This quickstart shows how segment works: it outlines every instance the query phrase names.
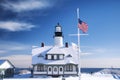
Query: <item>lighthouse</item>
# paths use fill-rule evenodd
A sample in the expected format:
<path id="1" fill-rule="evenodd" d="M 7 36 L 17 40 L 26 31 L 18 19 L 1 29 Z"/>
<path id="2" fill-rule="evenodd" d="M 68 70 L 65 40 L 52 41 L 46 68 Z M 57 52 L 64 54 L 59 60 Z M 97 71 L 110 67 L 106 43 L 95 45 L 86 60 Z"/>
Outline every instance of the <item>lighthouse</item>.
<path id="1" fill-rule="evenodd" d="M 68 46 L 68 43 L 65 43 L 65 47 L 63 44 L 63 36 L 62 27 L 59 23 L 55 26 L 54 37 L 54 45 L 45 45 L 42 43 L 41 42 L 41 46 L 34 47 L 32 50 L 32 57 L 33 73 L 33 77 L 39 77 L 44 75 L 47 76 L 56 76 L 54 77 L 63 76 L 70 76 L 72 75 L 77 76 L 78 74 L 78 62 L 79 64 L 78 57 L 78 51 L 72 46 Z"/>
<path id="2" fill-rule="evenodd" d="M 59 23 L 55 26 L 54 41 L 54 45 L 59 47 L 63 47 L 63 39 L 62 28 Z"/>

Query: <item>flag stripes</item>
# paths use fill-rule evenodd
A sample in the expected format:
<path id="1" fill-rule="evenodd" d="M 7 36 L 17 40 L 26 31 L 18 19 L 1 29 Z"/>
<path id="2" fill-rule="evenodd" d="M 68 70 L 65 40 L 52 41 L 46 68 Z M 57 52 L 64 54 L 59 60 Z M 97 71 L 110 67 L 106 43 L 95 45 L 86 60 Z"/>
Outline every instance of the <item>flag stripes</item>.
<path id="1" fill-rule="evenodd" d="M 78 27 L 81 31 L 82 30 L 83 33 L 86 33 L 88 31 L 88 27 L 87 23 L 84 22 L 79 19 L 78 20 Z"/>

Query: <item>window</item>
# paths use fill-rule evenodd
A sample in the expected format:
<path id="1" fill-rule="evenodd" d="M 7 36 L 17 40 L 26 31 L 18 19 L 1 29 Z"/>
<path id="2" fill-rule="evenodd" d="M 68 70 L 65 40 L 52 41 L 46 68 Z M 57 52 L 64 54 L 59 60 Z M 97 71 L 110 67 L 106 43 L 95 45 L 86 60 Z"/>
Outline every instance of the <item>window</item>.
<path id="1" fill-rule="evenodd" d="M 44 65 L 38 65 L 37 67 L 37 71 L 44 71 Z"/>
<path id="2" fill-rule="evenodd" d="M 51 55 L 46 56 L 49 58 L 47 59 L 51 59 L 52 58 Z"/>
<path id="3" fill-rule="evenodd" d="M 38 64 L 37 69 L 37 71 L 40 71 L 40 66 Z"/>
<path id="4" fill-rule="evenodd" d="M 61 67 L 60 70 L 61 71 L 63 71 Z"/>
<path id="5" fill-rule="evenodd" d="M 57 70 L 56 66 L 54 69 L 55 73 Z"/>
<path id="6" fill-rule="evenodd" d="M 71 65 L 69 65 L 69 70 L 72 71 L 73 70 L 73 66 Z"/>
<path id="7" fill-rule="evenodd" d="M 69 65 L 66 65 L 66 71 L 69 71 Z"/>
<path id="8" fill-rule="evenodd" d="M 48 54 L 46 59 L 53 60 L 59 60 L 64 59 L 64 58 L 63 54 L 56 54 L 58 55 L 54 54 Z"/>
<path id="9" fill-rule="evenodd" d="M 59 55 L 59 59 L 63 59 L 63 55 Z"/>
<path id="10" fill-rule="evenodd" d="M 73 71 L 73 65 L 66 65 L 66 71 Z"/>
<path id="11" fill-rule="evenodd" d="M 49 68 L 49 71 L 51 71 L 51 68 Z"/>
<path id="12" fill-rule="evenodd" d="M 61 27 L 56 27 L 56 32 L 61 32 Z"/>

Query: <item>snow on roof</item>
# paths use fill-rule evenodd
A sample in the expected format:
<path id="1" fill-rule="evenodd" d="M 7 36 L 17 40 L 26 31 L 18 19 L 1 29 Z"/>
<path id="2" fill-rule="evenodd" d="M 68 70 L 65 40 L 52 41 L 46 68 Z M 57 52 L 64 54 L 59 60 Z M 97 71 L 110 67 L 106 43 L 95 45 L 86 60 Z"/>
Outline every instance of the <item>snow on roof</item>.
<path id="1" fill-rule="evenodd" d="M 78 64 L 78 54 L 76 50 L 71 47 L 73 46 L 66 47 L 62 47 L 50 46 L 47 46 L 43 47 L 38 47 L 33 49 L 32 52 L 32 64 L 52 64 L 50 65 L 57 64 Z M 46 53 L 47 54 L 64 54 L 64 59 L 62 60 L 46 60 L 45 57 Z M 44 57 L 38 57 L 39 55 L 43 55 Z M 66 57 L 69 55 L 73 56 L 71 57 Z"/>
<path id="2" fill-rule="evenodd" d="M 47 52 L 47 54 L 63 54 L 64 53 L 61 47 L 54 46 L 52 49 Z"/>
<path id="3" fill-rule="evenodd" d="M 32 49 L 32 56 L 39 55 L 40 54 L 44 54 L 49 51 L 52 47 L 53 46 L 46 46 L 42 47 L 37 47 Z"/>
<path id="4" fill-rule="evenodd" d="M 4 69 L 3 68 L 5 69 L 10 68 L 14 68 L 14 65 L 8 60 L 0 60 L 0 68 Z"/>
<path id="5" fill-rule="evenodd" d="M 71 60 L 68 60 L 66 64 L 74 64 L 75 62 Z"/>

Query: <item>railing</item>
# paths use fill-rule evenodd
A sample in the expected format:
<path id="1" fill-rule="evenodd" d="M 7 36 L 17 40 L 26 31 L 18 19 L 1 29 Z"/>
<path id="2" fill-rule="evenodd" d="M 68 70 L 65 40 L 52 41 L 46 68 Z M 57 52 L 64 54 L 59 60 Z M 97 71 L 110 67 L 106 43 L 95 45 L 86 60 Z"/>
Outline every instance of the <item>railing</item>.
<path id="1" fill-rule="evenodd" d="M 32 73 L 37 75 L 38 73 L 39 75 L 42 74 L 50 74 L 46 72 L 48 71 L 43 71 L 37 72 L 39 71 L 35 71 Z M 57 73 L 60 74 L 77 74 L 77 72 L 73 71 L 75 72 L 69 71 L 66 72 L 66 71 L 62 73 Z M 54 73 L 49 73 L 52 74 Z"/>
<path id="2" fill-rule="evenodd" d="M 77 74 L 77 72 L 73 72 L 69 71 L 70 72 L 64 72 L 64 74 Z"/>
<path id="3" fill-rule="evenodd" d="M 47 72 L 43 71 L 42 72 L 34 71 L 33 74 L 47 74 Z"/>

